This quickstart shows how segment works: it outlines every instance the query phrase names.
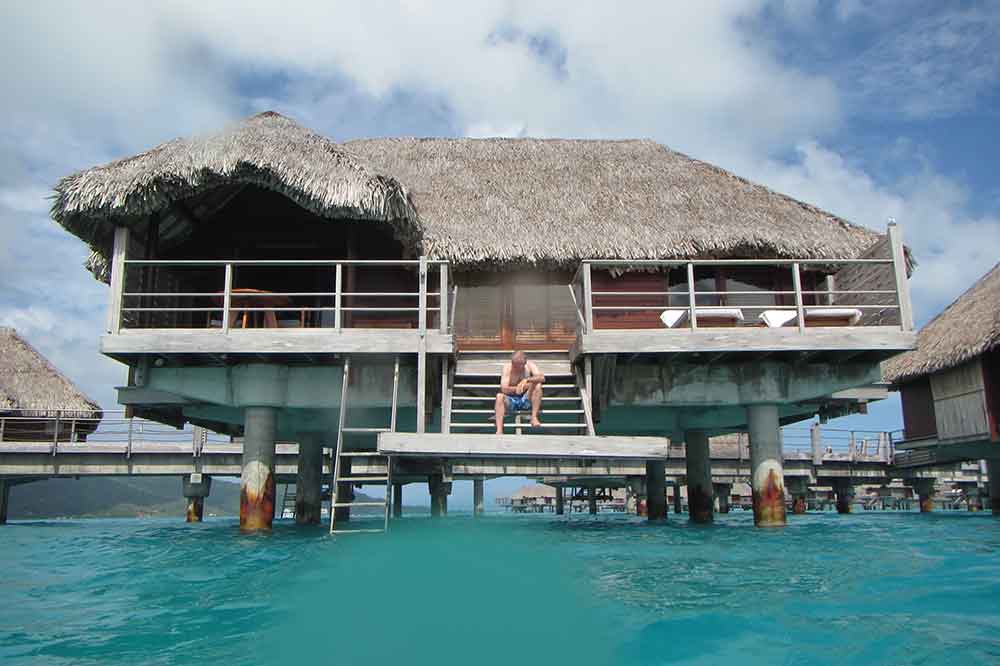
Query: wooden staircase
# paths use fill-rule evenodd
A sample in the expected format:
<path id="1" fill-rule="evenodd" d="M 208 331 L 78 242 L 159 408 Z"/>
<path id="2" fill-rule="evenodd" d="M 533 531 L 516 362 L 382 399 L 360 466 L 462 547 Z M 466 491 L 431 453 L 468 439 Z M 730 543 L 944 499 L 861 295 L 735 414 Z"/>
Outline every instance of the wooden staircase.
<path id="1" fill-rule="evenodd" d="M 526 435 L 530 434 L 593 435 L 594 431 L 589 401 L 579 372 L 573 368 L 565 351 L 526 352 L 529 359 L 538 365 L 545 378 L 540 428 L 530 427 L 530 412 L 505 415 L 504 434 Z M 504 364 L 510 359 L 512 351 L 493 352 L 462 352 L 457 355 L 453 373 L 449 380 L 449 395 L 445 396 L 447 433 L 495 433 L 494 408 Z"/>

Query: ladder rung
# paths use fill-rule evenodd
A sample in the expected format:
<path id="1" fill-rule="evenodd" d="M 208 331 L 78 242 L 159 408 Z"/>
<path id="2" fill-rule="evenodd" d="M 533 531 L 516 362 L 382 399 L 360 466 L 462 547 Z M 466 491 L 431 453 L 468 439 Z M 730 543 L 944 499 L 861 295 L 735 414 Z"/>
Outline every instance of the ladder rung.
<path id="1" fill-rule="evenodd" d="M 481 401 L 494 401 L 496 396 L 463 396 L 453 395 L 451 399 L 456 400 Z M 571 395 L 569 396 L 543 397 L 542 401 L 559 401 L 563 402 L 572 401 L 580 401 L 580 395 Z"/>
<path id="2" fill-rule="evenodd" d="M 337 529 L 331 530 L 333 534 L 363 533 L 384 533 L 386 529 L 382 528 L 383 529 L 349 529 L 347 530 Z"/>
<path id="3" fill-rule="evenodd" d="M 357 477 L 341 477 L 336 481 L 339 483 L 354 483 L 368 481 L 380 481 L 384 482 L 388 481 L 388 476 L 359 476 Z"/>
<path id="4" fill-rule="evenodd" d="M 544 423 L 540 426 L 532 426 L 528 423 L 517 424 L 515 423 L 505 423 L 504 428 L 508 429 L 523 428 L 528 430 L 547 429 L 584 429 L 588 427 L 585 423 L 562 424 Z M 451 422 L 451 428 L 488 428 L 495 429 L 495 424 L 490 422 L 480 423 L 467 423 Z"/>
<path id="5" fill-rule="evenodd" d="M 500 372 L 492 373 L 460 372 L 456 373 L 457 377 L 495 378 L 499 381 L 502 375 Z M 545 373 L 546 377 L 572 377 L 574 373 L 568 372 L 551 372 Z"/>
<path id="6" fill-rule="evenodd" d="M 485 409 L 452 409 L 451 414 L 493 414 L 495 410 Z M 541 413 L 550 415 L 555 414 L 583 414 L 585 410 L 571 410 L 547 409 Z"/>
<path id="7" fill-rule="evenodd" d="M 499 382 L 497 385 L 485 384 L 464 384 L 454 384 L 453 388 L 491 389 L 499 387 Z M 559 389 L 576 388 L 576 384 L 552 384 L 546 383 L 542 385 L 544 389 Z"/>
<path id="8" fill-rule="evenodd" d="M 383 507 L 387 504 L 384 502 L 337 502 L 332 505 L 335 507 L 352 507 L 375 506 Z"/>
<path id="9" fill-rule="evenodd" d="M 388 432 L 391 430 L 388 428 L 360 427 L 344 427 L 341 432 L 350 433 L 375 433 Z"/>

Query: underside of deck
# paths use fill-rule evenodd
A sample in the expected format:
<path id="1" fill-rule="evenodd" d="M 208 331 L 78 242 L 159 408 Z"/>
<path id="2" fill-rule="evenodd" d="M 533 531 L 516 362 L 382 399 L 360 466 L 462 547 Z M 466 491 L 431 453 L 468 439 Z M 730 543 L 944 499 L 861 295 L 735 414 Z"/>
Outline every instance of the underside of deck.
<path id="1" fill-rule="evenodd" d="M 430 458 L 451 458 L 460 457 L 538 459 L 630 459 L 634 460 L 665 459 L 669 452 L 669 439 L 661 437 L 627 437 L 619 436 L 553 435 L 526 436 L 510 435 L 425 433 L 421 434 L 387 432 L 378 434 L 378 451 L 384 455 Z"/>

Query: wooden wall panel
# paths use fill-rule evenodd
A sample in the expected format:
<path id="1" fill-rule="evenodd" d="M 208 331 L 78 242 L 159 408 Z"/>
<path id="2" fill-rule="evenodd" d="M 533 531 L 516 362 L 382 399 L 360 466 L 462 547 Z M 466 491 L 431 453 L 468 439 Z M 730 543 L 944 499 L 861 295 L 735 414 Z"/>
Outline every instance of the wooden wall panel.
<path id="1" fill-rule="evenodd" d="M 930 376 L 930 383 L 934 399 L 937 433 L 940 440 L 985 438 L 989 437 L 982 367 L 978 358 L 972 361 L 942 372 Z"/>
<path id="2" fill-rule="evenodd" d="M 937 430 L 934 409 L 934 401 L 929 379 L 925 377 L 903 385 L 900 390 L 904 425 L 905 439 L 917 439 L 936 436 Z"/>

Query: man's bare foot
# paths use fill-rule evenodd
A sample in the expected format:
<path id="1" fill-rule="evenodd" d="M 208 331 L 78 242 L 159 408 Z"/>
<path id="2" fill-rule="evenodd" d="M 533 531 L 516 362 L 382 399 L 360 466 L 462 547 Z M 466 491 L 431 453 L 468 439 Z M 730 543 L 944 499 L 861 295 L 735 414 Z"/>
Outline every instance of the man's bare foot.
<path id="1" fill-rule="evenodd" d="M 542 425 L 540 421 L 537 417 L 532 417 L 531 420 L 531 426 L 534 427 L 539 427 Z"/>

